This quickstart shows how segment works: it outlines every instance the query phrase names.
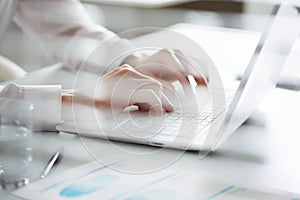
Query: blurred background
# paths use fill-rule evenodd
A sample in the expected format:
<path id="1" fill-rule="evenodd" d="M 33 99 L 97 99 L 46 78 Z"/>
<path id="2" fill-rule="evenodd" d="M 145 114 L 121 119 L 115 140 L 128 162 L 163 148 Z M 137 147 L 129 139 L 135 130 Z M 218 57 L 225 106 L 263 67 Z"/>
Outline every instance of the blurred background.
<path id="1" fill-rule="evenodd" d="M 178 23 L 186 23 L 231 28 L 248 30 L 261 31 L 266 22 L 266 14 L 270 14 L 273 8 L 273 4 L 277 4 L 281 0 L 249 0 L 245 1 L 241 0 L 233 0 L 229 1 L 221 0 L 216 1 L 212 0 L 120 0 L 82 0 L 87 10 L 96 22 L 117 33 L 126 30 L 142 27 L 166 27 Z M 12 23 L 9 28 L 4 40 L 0 47 L 0 54 L 5 56 L 19 65 L 29 72 L 55 63 L 55 61 L 45 55 L 31 38 L 21 32 L 19 28 Z"/>

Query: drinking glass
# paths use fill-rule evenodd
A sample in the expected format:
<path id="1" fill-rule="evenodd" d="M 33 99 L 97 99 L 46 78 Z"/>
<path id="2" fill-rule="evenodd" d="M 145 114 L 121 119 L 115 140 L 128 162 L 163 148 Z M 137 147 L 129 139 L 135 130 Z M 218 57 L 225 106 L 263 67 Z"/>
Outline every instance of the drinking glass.
<path id="1" fill-rule="evenodd" d="M 0 189 L 8 190 L 20 187 L 29 183 L 30 169 L 30 164 L 32 160 L 31 152 L 32 148 L 31 118 L 33 109 L 33 105 L 27 101 L 11 98 L 4 98 L 0 97 Z"/>

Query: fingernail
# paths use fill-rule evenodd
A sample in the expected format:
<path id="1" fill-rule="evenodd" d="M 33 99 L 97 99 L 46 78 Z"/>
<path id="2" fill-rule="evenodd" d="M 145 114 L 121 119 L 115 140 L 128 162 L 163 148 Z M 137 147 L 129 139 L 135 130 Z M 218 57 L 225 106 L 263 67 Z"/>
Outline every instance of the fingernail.
<path id="1" fill-rule="evenodd" d="M 158 116 L 159 116 L 163 114 L 163 110 L 161 109 L 160 109 L 156 112 Z"/>
<path id="2" fill-rule="evenodd" d="M 169 104 L 166 108 L 167 113 L 168 112 L 172 112 L 174 109 L 174 107 L 170 105 Z"/>
<path id="3" fill-rule="evenodd" d="M 159 106 L 158 105 L 156 114 L 159 116 L 163 114 L 163 111 L 161 106 Z"/>

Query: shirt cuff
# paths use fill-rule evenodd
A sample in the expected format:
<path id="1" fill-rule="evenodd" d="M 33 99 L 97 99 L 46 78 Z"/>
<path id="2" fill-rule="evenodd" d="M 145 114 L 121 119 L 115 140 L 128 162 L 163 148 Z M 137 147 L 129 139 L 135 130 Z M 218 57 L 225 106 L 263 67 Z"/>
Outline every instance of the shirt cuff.
<path id="1" fill-rule="evenodd" d="M 32 114 L 32 123 L 34 131 L 56 131 L 56 125 L 61 122 L 62 103 L 61 94 L 61 85 L 46 85 L 44 86 L 22 86 L 21 91 L 24 95 L 24 100 L 31 102 L 35 106 Z"/>
<path id="2" fill-rule="evenodd" d="M 0 86 L 0 96 L 3 97 L 22 99 L 31 103 L 35 106 L 32 113 L 32 125 L 31 129 L 34 131 L 56 131 L 56 125 L 60 123 L 62 119 L 61 120 L 62 110 L 62 102 L 61 91 L 62 89 L 60 85 L 44 85 L 20 86 L 13 83 L 5 86 Z"/>

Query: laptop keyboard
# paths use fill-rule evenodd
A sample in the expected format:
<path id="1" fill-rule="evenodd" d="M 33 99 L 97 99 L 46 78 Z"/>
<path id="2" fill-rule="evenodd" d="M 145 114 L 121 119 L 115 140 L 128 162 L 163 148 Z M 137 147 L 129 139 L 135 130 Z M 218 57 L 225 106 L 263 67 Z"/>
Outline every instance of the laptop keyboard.
<path id="1" fill-rule="evenodd" d="M 228 110 L 230 103 L 231 103 L 235 93 L 235 91 L 230 90 L 226 90 L 225 95 L 225 105 L 218 105 L 217 103 L 213 106 L 209 104 L 203 108 L 198 111 L 184 111 L 180 108 L 175 107 L 174 111 L 170 113 L 166 113 L 161 117 L 153 117 L 150 119 L 148 115 L 143 117 L 140 116 L 132 119 L 121 125 L 122 130 L 128 132 L 146 132 L 150 134 L 154 132 L 156 137 L 164 136 L 194 137 L 194 134 L 200 130 L 204 130 L 211 124 L 223 113 Z M 214 101 L 218 102 L 218 100 Z"/>

